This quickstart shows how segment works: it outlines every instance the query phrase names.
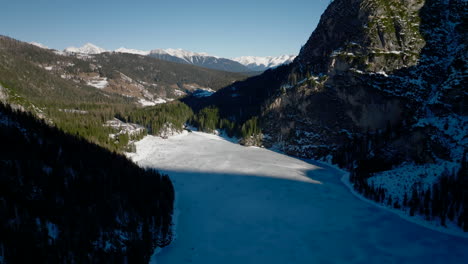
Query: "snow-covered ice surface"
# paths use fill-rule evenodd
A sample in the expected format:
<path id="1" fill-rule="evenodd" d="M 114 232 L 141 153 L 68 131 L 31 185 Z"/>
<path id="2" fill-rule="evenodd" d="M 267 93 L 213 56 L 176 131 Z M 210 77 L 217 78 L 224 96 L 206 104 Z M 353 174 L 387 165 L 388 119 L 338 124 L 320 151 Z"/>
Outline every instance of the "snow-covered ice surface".
<path id="1" fill-rule="evenodd" d="M 141 166 L 156 168 L 170 175 L 176 190 L 176 207 L 178 212 L 176 227 L 177 238 L 156 256 L 157 263 L 271 263 L 464 263 L 468 262 L 468 239 L 453 236 L 434 231 L 406 221 L 394 214 L 363 201 L 354 196 L 340 180 L 342 172 L 323 165 L 313 164 L 261 148 L 240 146 L 216 136 L 197 132 L 186 133 L 164 140 L 160 138 L 149 136 L 136 143 L 137 153 L 128 155 Z"/>

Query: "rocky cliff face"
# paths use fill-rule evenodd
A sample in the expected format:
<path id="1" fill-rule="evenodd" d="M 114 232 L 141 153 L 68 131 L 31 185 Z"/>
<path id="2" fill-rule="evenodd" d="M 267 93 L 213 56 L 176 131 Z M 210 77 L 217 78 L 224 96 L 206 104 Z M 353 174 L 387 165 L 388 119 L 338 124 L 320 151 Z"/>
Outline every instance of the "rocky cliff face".
<path id="1" fill-rule="evenodd" d="M 417 63 L 419 53 L 424 44 L 424 40 L 419 32 L 420 20 L 419 12 L 424 3 L 422 0 L 393 0 L 389 1 L 373 0 L 353 0 L 349 1 L 333 1 L 322 17 L 317 28 L 299 54 L 297 61 L 301 67 L 306 67 L 315 72 L 328 73 L 334 70 L 341 71 L 347 70 L 353 67 L 363 71 L 391 71 Z"/>
<path id="2" fill-rule="evenodd" d="M 467 2 L 463 0 L 393 0 L 389 1 L 371 0 L 334 0 L 322 16 L 317 28 L 292 64 L 280 67 L 242 82 L 235 83 L 208 98 L 190 103 L 198 107 L 217 104 L 223 116 L 241 123 L 253 116 L 259 116 L 263 131 L 266 135 L 265 146 L 278 145 L 287 153 L 309 158 L 323 158 L 339 154 L 344 146 L 351 144 L 356 138 L 390 131 L 394 137 L 386 142 L 393 165 L 406 161 L 433 162 L 439 158 L 459 160 L 467 144 L 466 133 L 457 133 L 467 126 L 467 93 L 465 88 L 467 67 L 466 52 L 466 24 Z"/>
<path id="3" fill-rule="evenodd" d="M 443 226 L 447 211 L 451 221 L 458 215 L 458 225 L 468 231 L 468 198 L 468 193 L 449 188 L 447 178 L 459 180 L 451 186 L 462 186 L 468 191 L 468 181 L 461 176 L 446 177 L 460 171 L 459 175 L 468 175 L 463 160 L 466 155 L 468 143 L 467 72 L 467 39 L 466 35 L 468 6 L 467 0 L 334 0 L 322 16 L 318 26 L 293 63 L 227 87 L 201 102 L 188 102 L 197 107 L 217 104 L 223 117 L 242 123 L 254 116 L 258 115 L 264 136 L 263 145 L 273 146 L 289 154 L 301 157 L 327 160 L 350 170 L 357 190 L 370 198 L 398 208 L 405 203 L 403 196 L 414 197 L 412 207 L 418 206 L 416 201 L 428 200 L 423 206 L 432 204 L 434 208 L 426 210 L 426 219 L 439 215 Z M 440 178 L 445 180 L 444 198 L 430 195 L 431 189 L 439 189 Z"/>
<path id="4" fill-rule="evenodd" d="M 350 170 L 355 189 L 368 198 L 397 209 L 403 209 L 413 216 L 417 211 L 435 225 L 446 227 L 448 220 L 468 232 L 468 186 L 466 157 L 468 142 L 467 74 L 467 48 L 466 27 L 467 1 L 458 0 L 392 1 L 363 0 L 359 1 L 336 1 L 331 4 L 317 28 L 286 75 L 276 95 L 267 99 L 261 112 L 266 138 L 289 154 L 309 158 L 325 159 Z"/>
<path id="5" fill-rule="evenodd" d="M 409 157 L 427 162 L 435 160 L 433 151 L 423 151 L 421 145 L 435 145 L 429 149 L 440 149 L 441 144 L 423 136 L 431 128 L 418 126 L 420 119 L 437 117 L 439 122 L 451 123 L 452 118 L 456 119 L 457 127 L 462 127 L 466 122 L 466 92 L 461 84 L 466 78 L 466 50 L 462 18 L 466 11 L 466 1 L 389 1 L 363 0 L 359 1 L 334 1 L 323 15 L 317 28 L 303 48 L 277 94 L 267 100 L 263 111 L 265 130 L 272 138 L 271 142 L 282 145 L 288 152 L 299 156 L 321 158 L 337 151 L 355 135 L 383 131 L 395 126 L 404 131 L 405 137 L 415 140 L 411 146 L 401 143 L 396 147 L 402 156 L 401 161 Z"/>

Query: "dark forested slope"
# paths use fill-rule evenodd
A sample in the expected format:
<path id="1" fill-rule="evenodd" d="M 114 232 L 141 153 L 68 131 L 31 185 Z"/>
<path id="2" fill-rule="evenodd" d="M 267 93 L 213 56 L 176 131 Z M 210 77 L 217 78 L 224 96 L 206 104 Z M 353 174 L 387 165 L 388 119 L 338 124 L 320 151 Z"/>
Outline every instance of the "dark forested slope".
<path id="1" fill-rule="evenodd" d="M 171 227 L 174 196 L 173 187 L 169 178 L 154 171 L 140 168 L 125 157 L 111 152 L 77 137 L 65 134 L 26 113 L 12 111 L 9 107 L 0 103 L 0 137 L 2 141 L 0 150 L 0 258 L 6 263 L 147 263 L 156 246 L 162 247 L 168 245 L 172 239 Z"/>

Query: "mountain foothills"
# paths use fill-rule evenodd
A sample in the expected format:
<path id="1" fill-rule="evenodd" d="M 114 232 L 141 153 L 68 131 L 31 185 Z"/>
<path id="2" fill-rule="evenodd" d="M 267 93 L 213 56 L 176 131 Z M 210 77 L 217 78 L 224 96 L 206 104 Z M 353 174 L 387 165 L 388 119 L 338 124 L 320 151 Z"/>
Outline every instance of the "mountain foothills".
<path id="1" fill-rule="evenodd" d="M 201 109 L 208 106 L 217 108 L 221 117 L 239 123 L 255 120 L 263 134 L 251 134 L 246 143 L 275 147 L 289 154 L 306 158 L 320 159 L 335 163 L 351 171 L 351 180 L 358 191 L 365 196 L 396 209 L 402 209 L 412 215 L 419 214 L 438 225 L 447 226 L 447 219 L 468 232 L 468 181 L 466 155 L 468 143 L 467 90 L 467 50 L 466 25 L 467 2 L 462 0 L 393 0 L 389 1 L 371 0 L 335 0 L 328 7 L 315 30 L 293 63 L 270 70 L 261 75 L 231 85 L 206 98 L 183 100 L 195 109 Z"/>

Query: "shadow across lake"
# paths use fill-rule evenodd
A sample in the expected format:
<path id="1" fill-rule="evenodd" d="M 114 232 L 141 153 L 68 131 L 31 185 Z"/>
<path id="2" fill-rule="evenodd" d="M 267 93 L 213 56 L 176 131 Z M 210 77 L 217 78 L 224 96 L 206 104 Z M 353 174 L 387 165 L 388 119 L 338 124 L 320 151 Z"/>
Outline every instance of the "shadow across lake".
<path id="1" fill-rule="evenodd" d="M 308 178 L 322 182 L 318 184 L 300 181 L 246 174 L 169 170 L 160 170 L 169 175 L 173 181 L 176 191 L 177 222 L 176 227 L 177 239 L 158 255 L 158 263 L 332 263 L 461 263 L 468 259 L 468 240 L 438 233 L 408 222 L 391 213 L 361 201 L 352 195 L 340 181 L 341 173 L 328 167 L 304 171 Z"/>

